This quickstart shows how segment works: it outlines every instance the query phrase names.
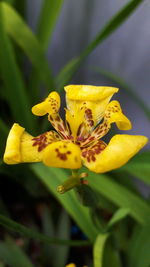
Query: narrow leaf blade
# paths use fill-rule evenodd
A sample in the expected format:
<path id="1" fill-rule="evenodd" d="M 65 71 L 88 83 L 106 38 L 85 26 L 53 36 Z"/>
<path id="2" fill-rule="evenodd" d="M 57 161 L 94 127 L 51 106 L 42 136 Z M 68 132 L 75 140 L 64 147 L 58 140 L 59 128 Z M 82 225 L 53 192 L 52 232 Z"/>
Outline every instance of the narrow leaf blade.
<path id="1" fill-rule="evenodd" d="M 99 234 L 96 239 L 94 246 L 93 254 L 94 258 L 94 267 L 101 267 L 103 266 L 103 262 L 104 248 L 109 235 L 110 234 Z"/>
<path id="2" fill-rule="evenodd" d="M 6 34 L 4 27 L 4 11 L 3 6 L 0 2 L 0 34 L 1 38 L 0 43 L 0 69 L 5 86 L 6 89 L 7 99 L 11 109 L 11 111 L 17 121 L 21 123 L 23 120 L 25 127 L 31 129 L 32 122 L 32 118 L 30 112 L 30 105 L 29 100 L 24 83 L 21 73 L 16 62 L 15 56 L 12 45 L 9 39 Z"/>
<path id="3" fill-rule="evenodd" d="M 37 176 L 47 187 L 50 191 L 57 199 L 63 206 L 71 216 L 77 223 L 83 231 L 88 237 L 90 239 L 93 241 L 96 237 L 98 231 L 93 224 L 89 215 L 89 212 L 88 208 L 84 207 L 80 204 L 74 191 L 73 190 L 68 192 L 67 193 L 62 195 L 57 192 L 56 190 L 58 185 L 62 184 L 67 177 L 67 176 L 66 172 L 60 169 L 53 168 L 49 168 L 45 166 L 42 164 L 37 164 L 35 165 L 31 165 L 31 168 Z"/>
<path id="4" fill-rule="evenodd" d="M 90 180 L 89 182 L 90 186 L 96 190 L 101 194 L 107 198 L 119 207 L 126 208 L 130 210 L 130 216 L 131 216 L 139 223 L 143 225 L 146 225 L 150 220 L 150 208 L 147 202 L 123 186 L 119 184 L 115 181 L 111 179 L 108 175 L 97 175 L 93 173 L 89 173 Z"/>
<path id="5" fill-rule="evenodd" d="M 49 66 L 48 62 L 40 45 L 40 44 L 29 28 L 23 20 L 15 10 L 11 7 L 5 3 L 0 3 L 2 9 L 3 7 L 5 28 L 7 32 L 13 39 L 23 50 L 25 53 L 29 58 L 36 69 L 37 70 L 40 77 L 47 87 L 51 89 L 53 85 L 53 80 L 51 72 Z"/>
<path id="6" fill-rule="evenodd" d="M 44 51 L 47 47 L 52 35 L 53 31 L 55 25 L 59 14 L 64 0 L 43 0 L 43 3 L 41 12 L 38 25 L 37 31 L 37 35 L 41 44 L 44 49 Z"/>

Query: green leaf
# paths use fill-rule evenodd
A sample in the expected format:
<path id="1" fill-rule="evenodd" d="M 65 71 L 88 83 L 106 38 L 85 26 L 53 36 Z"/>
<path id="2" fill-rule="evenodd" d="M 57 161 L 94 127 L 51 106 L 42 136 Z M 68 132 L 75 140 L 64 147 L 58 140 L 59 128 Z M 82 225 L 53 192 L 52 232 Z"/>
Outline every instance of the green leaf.
<path id="1" fill-rule="evenodd" d="M 1 134 L 2 134 L 6 137 L 9 131 L 9 130 L 5 122 L 0 118 L 0 130 Z"/>
<path id="2" fill-rule="evenodd" d="M 116 224 L 123 219 L 128 215 L 129 215 L 130 211 L 128 208 L 121 208 L 117 210 L 107 225 L 108 230 L 109 229 L 111 228 Z"/>
<path id="3" fill-rule="evenodd" d="M 61 169 L 55 168 L 49 168 L 45 166 L 42 164 L 35 164 L 31 165 L 31 168 L 40 180 L 46 185 L 49 190 L 57 199 L 63 206 L 84 232 L 88 237 L 89 239 L 93 241 L 95 239 L 98 232 L 94 225 L 93 224 L 91 219 L 89 215 L 89 209 L 85 207 L 84 207 L 80 204 L 74 191 L 72 190 L 62 195 L 60 194 L 56 191 L 57 187 L 58 186 L 64 182 L 67 178 L 67 176 L 66 172 Z"/>
<path id="4" fill-rule="evenodd" d="M 70 238 L 70 221 L 69 217 L 65 211 L 63 210 L 61 214 L 60 213 L 59 224 L 57 228 L 57 238 L 61 239 L 65 239 L 69 240 Z M 55 248 L 55 261 L 54 259 L 55 266 L 64 267 L 67 260 L 67 259 L 69 252 L 69 247 L 65 246 L 60 246 Z"/>
<path id="5" fill-rule="evenodd" d="M 93 173 L 89 172 L 89 182 L 90 186 L 96 190 L 101 194 L 107 198 L 119 207 L 126 208 L 130 210 L 130 216 L 131 216 L 138 222 L 143 225 L 146 225 L 150 220 L 150 208 L 147 202 L 141 198 L 123 186 L 122 186 L 113 180 L 110 179 L 109 176 L 105 175 L 97 175 Z"/>
<path id="6" fill-rule="evenodd" d="M 77 70 L 81 64 L 92 51 L 104 40 L 118 28 L 132 13 L 143 1 L 144 0 L 132 0 L 126 5 L 117 13 L 112 18 L 97 35 L 95 38 L 87 47 L 82 53 L 80 56 L 74 59 L 66 65 L 62 71 L 59 74 L 56 81 L 57 81 L 58 88 L 62 88 L 65 84 L 67 84 Z"/>
<path id="7" fill-rule="evenodd" d="M 128 162 L 130 163 L 128 163 L 118 170 L 114 171 L 117 173 L 122 171 L 128 173 L 133 176 L 134 176 L 149 185 L 150 185 L 150 152 L 148 151 L 147 151 L 140 154 L 139 154 L 135 157 Z"/>
<path id="8" fill-rule="evenodd" d="M 105 233 L 107 234 L 100 234 L 98 235 L 94 244 L 93 256 L 94 258 L 94 267 L 102 267 L 103 265 L 103 258 L 105 245 L 108 238 L 109 234 Z"/>
<path id="9" fill-rule="evenodd" d="M 125 171 L 131 175 L 132 175 L 149 185 L 150 185 L 150 163 L 146 162 L 144 163 L 136 162 L 138 163 L 134 162 L 136 163 L 129 163 L 120 170 Z"/>
<path id="10" fill-rule="evenodd" d="M 11 111 L 14 116 L 15 120 L 16 120 L 21 123 L 23 121 L 24 121 L 24 125 L 29 129 L 31 129 L 33 124 L 31 119 L 29 98 L 28 97 L 26 90 L 21 73 L 18 67 L 16 62 L 13 48 L 11 43 L 5 32 L 3 23 L 4 21 L 4 16 L 3 18 L 4 12 L 3 5 L 5 5 L 4 3 L 0 3 L 0 37 L 1 35 L 0 42 L 0 69 L 2 76 L 6 89 L 7 99 L 9 103 L 11 110 Z"/>
<path id="11" fill-rule="evenodd" d="M 134 90 L 134 89 L 120 77 L 113 73 L 106 70 L 102 69 L 98 67 L 91 68 L 94 70 L 98 73 L 99 73 L 104 77 L 105 77 L 110 80 L 110 81 L 115 83 L 120 87 L 124 88 L 126 93 L 135 101 L 144 112 L 148 119 L 150 119 L 150 110 L 146 105 L 136 91 L 135 93 Z"/>
<path id="12" fill-rule="evenodd" d="M 40 16 L 38 24 L 37 33 L 37 35 L 41 44 L 44 49 L 44 51 L 47 47 L 50 39 L 52 35 L 53 31 L 55 25 L 59 14 L 64 0 L 43 0 L 43 2 Z"/>
<path id="13" fill-rule="evenodd" d="M 13 5 L 14 4 L 16 0 L 5 0 L 3 1 L 9 4 L 9 5 Z"/>
<path id="14" fill-rule="evenodd" d="M 137 162 L 147 162 L 148 161 L 149 163 L 150 159 L 150 150 L 149 150 L 139 153 L 135 156 L 133 156 L 135 157 L 131 159 L 130 162 L 132 161 L 132 162 L 136 161 Z"/>
<path id="15" fill-rule="evenodd" d="M 43 2 L 39 20 L 37 30 L 37 36 L 41 45 L 41 46 L 43 49 L 43 51 L 45 51 L 52 36 L 53 30 L 54 27 L 58 16 L 62 6 L 64 0 L 43 0 Z M 30 88 L 34 91 L 36 88 L 36 91 L 39 91 L 40 85 L 40 81 L 37 75 L 36 69 L 33 69 L 30 82 Z"/>
<path id="16" fill-rule="evenodd" d="M 149 251 L 150 243 L 150 227 L 149 225 L 147 226 L 136 230 L 134 237 L 135 238 L 132 238 L 129 244 L 128 251 L 128 259 L 129 267 L 134 267 L 132 266 L 141 267 L 149 267 L 150 265 L 150 255 Z"/>
<path id="17" fill-rule="evenodd" d="M 23 50 L 27 56 L 28 56 L 38 73 L 38 74 L 42 80 L 49 89 L 52 89 L 53 85 L 53 80 L 51 72 L 47 61 L 42 48 L 41 47 L 38 41 L 24 21 L 14 9 L 5 3 L 0 3 L 0 5 L 3 9 L 4 15 L 4 25 L 7 32 L 13 39 Z"/>
<path id="18" fill-rule="evenodd" d="M 106 242 L 105 251 L 104 249 L 103 263 L 103 267 L 107 267 L 110 266 L 110 262 L 111 263 L 111 267 L 122 267 L 121 259 L 120 258 L 119 253 L 116 248 L 116 247 L 113 242 Z"/>
<path id="19" fill-rule="evenodd" d="M 13 240 L 9 239 L 6 239 L 8 240 L 4 242 L 0 242 L 0 259 L 4 261 L 7 264 L 12 267 L 33 267 L 33 266 L 29 259 L 25 254 L 22 249 L 18 246 L 17 246 Z"/>
<path id="20" fill-rule="evenodd" d="M 39 241 L 48 243 L 49 244 L 61 245 L 68 246 L 85 246 L 90 244 L 90 242 L 88 241 L 82 241 L 78 240 L 74 241 L 62 240 L 55 238 L 51 238 L 38 232 L 34 230 L 24 226 L 2 215 L 0 215 L 0 225 L 1 225 L 5 228 L 17 233 L 19 233 L 26 237 L 31 238 L 32 238 Z"/>
<path id="21" fill-rule="evenodd" d="M 70 239 L 70 219 L 66 212 L 63 209 L 58 219 L 58 221 L 56 227 L 52 219 L 51 212 L 49 209 L 45 207 L 44 212 L 41 218 L 42 220 L 42 227 L 44 231 L 44 232 L 47 236 L 56 237 L 59 239 L 68 240 Z M 45 265 L 48 264 L 54 266 L 64 267 L 67 259 L 69 248 L 69 246 L 62 246 L 50 245 L 46 243 L 45 243 L 43 247 L 43 251 L 42 253 Z"/>

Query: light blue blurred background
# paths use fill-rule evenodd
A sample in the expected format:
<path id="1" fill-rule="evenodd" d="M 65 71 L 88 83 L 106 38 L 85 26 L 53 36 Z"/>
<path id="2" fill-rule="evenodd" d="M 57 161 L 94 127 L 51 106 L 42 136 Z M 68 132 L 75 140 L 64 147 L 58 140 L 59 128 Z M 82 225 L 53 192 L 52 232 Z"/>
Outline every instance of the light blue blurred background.
<path id="1" fill-rule="evenodd" d="M 108 81 L 92 70 L 94 66 L 98 66 L 114 73 L 121 77 L 129 84 L 150 109 L 150 1 L 148 0 L 143 2 L 123 25 L 97 48 L 88 58 L 84 64 L 79 70 L 72 82 L 79 84 L 112 85 Z M 82 51 L 98 32 L 113 15 L 129 1 L 125 0 L 72 0 L 65 0 L 60 16 L 54 31 L 52 40 L 50 44 L 47 56 L 55 74 L 72 58 L 79 55 Z M 150 137 L 150 125 L 148 120 L 143 112 L 133 100 L 126 94 L 125 89 L 121 88 L 119 96 L 124 111 L 129 117 L 133 124 L 132 134 L 143 134 Z M 38 16 L 42 0 L 28 0 L 28 18 L 29 24 L 35 31 Z"/>

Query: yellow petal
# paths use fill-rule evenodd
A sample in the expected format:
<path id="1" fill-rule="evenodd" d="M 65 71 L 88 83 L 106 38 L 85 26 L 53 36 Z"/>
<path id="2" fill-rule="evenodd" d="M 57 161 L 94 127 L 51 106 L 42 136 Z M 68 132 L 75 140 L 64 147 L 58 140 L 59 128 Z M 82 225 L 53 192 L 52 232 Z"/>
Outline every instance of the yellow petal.
<path id="1" fill-rule="evenodd" d="M 129 161 L 129 159 L 133 157 L 139 150 L 143 148 L 148 141 L 148 138 L 144 136 L 124 135 L 115 135 L 110 141 L 107 147 L 100 153 L 96 156 L 96 160 L 88 162 L 86 158 L 85 157 L 83 158 L 84 164 L 87 167 L 92 171 L 98 173 L 103 173 L 120 167 Z"/>
<path id="2" fill-rule="evenodd" d="M 104 119 L 102 123 L 98 124 L 90 134 L 87 139 L 82 142 L 82 146 L 86 146 L 93 142 L 93 141 L 90 140 L 97 140 L 101 138 L 107 134 L 111 127 L 112 122 L 113 123 L 116 123 L 118 128 L 121 130 L 130 130 L 132 127 L 132 125 L 130 121 L 122 112 L 121 106 L 120 106 L 119 102 L 114 100 L 115 101 L 111 101 L 107 106 L 106 111 L 105 109 Z"/>
<path id="3" fill-rule="evenodd" d="M 50 93 L 46 99 L 42 102 L 32 107 L 32 113 L 37 116 L 42 116 L 48 114 L 46 113 L 50 114 L 54 114 L 58 112 L 60 107 L 60 97 L 58 93 L 54 91 Z"/>
<path id="4" fill-rule="evenodd" d="M 106 119 L 110 124 L 115 122 L 116 123 L 118 128 L 121 130 L 130 130 L 132 127 L 132 125 L 130 121 L 122 112 L 121 106 L 120 106 L 119 102 L 114 100 L 115 101 L 112 101 L 108 104 L 105 112 L 105 115 L 104 120 L 106 117 Z"/>
<path id="5" fill-rule="evenodd" d="M 66 265 L 66 267 L 75 267 L 77 266 L 73 263 L 69 263 L 71 264 Z"/>
<path id="6" fill-rule="evenodd" d="M 35 141 L 32 139 L 35 138 L 26 132 L 24 132 L 20 141 L 20 151 L 21 159 L 21 163 L 25 163 L 40 162 L 42 161 L 43 154 L 43 150 L 39 151 L 38 148 L 38 146 L 35 146 L 34 143 Z"/>
<path id="7" fill-rule="evenodd" d="M 8 164 L 14 164 L 26 162 L 38 162 L 42 161 L 43 153 L 45 148 L 51 143 L 60 140 L 60 138 L 58 134 L 52 131 L 48 132 L 36 137 L 34 137 L 27 133 L 24 128 L 19 125 L 19 124 L 15 123 L 11 129 L 8 136 L 4 156 L 4 162 Z"/>
<path id="8" fill-rule="evenodd" d="M 21 142 L 21 158 L 22 162 L 41 162 L 43 158 L 43 155 L 45 150 L 48 145 L 59 140 L 61 140 L 60 139 L 59 135 L 56 132 L 52 131 L 48 131 L 50 132 L 46 132 L 36 137 L 31 136 L 31 135 L 26 132 L 22 135 Z"/>
<path id="9" fill-rule="evenodd" d="M 114 87 L 100 86 L 82 85 L 69 85 L 65 87 L 66 95 L 67 99 L 73 100 L 77 100 L 81 101 L 85 100 L 86 101 L 100 101 L 106 98 L 111 96 L 115 93 L 118 92 L 119 89 Z"/>
<path id="10" fill-rule="evenodd" d="M 47 146 L 43 155 L 43 163 L 48 166 L 54 167 L 65 168 L 73 169 L 77 169 L 81 167 L 81 152 L 79 146 L 67 141 L 60 141 L 56 142 Z"/>
<path id="11" fill-rule="evenodd" d="M 78 111 L 76 110 L 75 114 L 71 114 L 73 113 L 71 112 L 70 111 L 66 109 L 66 120 L 69 125 L 70 131 L 70 136 L 71 134 L 74 138 L 74 140 L 75 140 L 78 133 L 78 131 L 80 126 L 80 124 L 81 126 L 84 121 L 84 111 L 79 109 Z M 86 131 L 86 127 L 85 125 L 85 129 Z"/>
<path id="12" fill-rule="evenodd" d="M 104 115 L 104 112 L 108 103 L 115 92 L 116 93 L 118 90 L 118 88 L 112 87 L 97 86 L 85 85 L 70 85 L 65 87 L 66 95 L 66 99 L 67 107 L 73 118 L 72 122 L 73 123 L 69 122 L 71 128 L 73 132 L 77 132 L 77 130 L 79 127 L 81 123 L 80 121 L 84 121 L 86 129 L 89 131 L 92 128 L 101 120 Z M 76 125 L 76 127 L 74 127 L 74 121 Z M 68 117 L 67 115 L 66 113 L 66 117 Z"/>
<path id="13" fill-rule="evenodd" d="M 15 122 L 10 131 L 7 139 L 5 151 L 3 159 L 6 164 L 16 164 L 21 162 L 20 144 L 20 141 L 25 129 L 18 124 L 16 123 Z"/>

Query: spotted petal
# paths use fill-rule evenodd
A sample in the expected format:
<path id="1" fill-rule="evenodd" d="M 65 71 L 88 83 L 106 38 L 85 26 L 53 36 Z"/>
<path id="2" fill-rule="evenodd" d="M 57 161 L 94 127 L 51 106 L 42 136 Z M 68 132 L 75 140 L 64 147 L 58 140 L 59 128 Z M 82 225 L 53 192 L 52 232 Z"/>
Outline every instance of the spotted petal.
<path id="1" fill-rule="evenodd" d="M 54 91 L 50 93 L 46 99 L 42 102 L 32 107 L 32 113 L 37 116 L 42 116 L 48 114 L 46 113 L 50 114 L 54 114 L 58 112 L 60 107 L 60 97 L 58 93 Z"/>
<path id="2" fill-rule="evenodd" d="M 102 118 L 107 105 L 114 93 L 118 92 L 118 88 L 112 87 L 97 86 L 85 85 L 70 85 L 65 87 L 66 95 L 67 108 L 74 118 L 74 119 L 77 123 L 79 118 L 79 123 L 78 127 L 80 124 L 80 116 L 82 121 L 85 120 L 86 126 L 90 129 L 94 127 Z M 72 124 L 69 126 L 73 127 Z"/>
<path id="3" fill-rule="evenodd" d="M 79 146 L 67 141 L 59 141 L 52 144 L 48 145 L 44 152 L 43 157 L 43 163 L 48 166 L 61 168 L 76 169 L 80 168 L 81 166 L 81 152 Z"/>
<path id="4" fill-rule="evenodd" d="M 58 134 L 52 131 L 48 132 L 36 137 L 34 137 L 26 132 L 24 128 L 19 125 L 19 124 L 15 123 L 12 127 L 9 133 L 7 140 L 6 147 L 4 155 L 4 162 L 8 164 L 15 164 L 25 162 L 38 162 L 42 161 L 43 153 L 46 146 L 53 142 L 60 140 L 60 138 Z"/>
<path id="5" fill-rule="evenodd" d="M 86 139 L 85 141 L 84 139 L 81 145 L 84 146 L 86 146 L 90 144 L 97 139 L 97 140 L 101 138 L 107 134 L 111 127 L 112 122 L 113 123 L 116 123 L 117 127 L 121 130 L 130 130 L 132 127 L 132 125 L 130 121 L 123 113 L 120 105 L 119 102 L 114 100 L 109 103 L 106 108 L 103 120 L 103 122 L 99 124 L 95 128 L 89 135 Z"/>
<path id="6" fill-rule="evenodd" d="M 95 154 L 93 159 L 91 158 L 89 162 L 88 158 L 82 156 L 83 161 L 84 165 L 92 171 L 98 173 L 102 173 L 107 172 L 120 167 L 129 161 L 129 159 L 133 157 L 139 150 L 143 148 L 143 147 L 148 141 L 147 137 L 143 136 L 125 135 L 115 135 L 110 141 L 108 145 L 104 150 L 99 152 L 99 154 Z"/>
<path id="7" fill-rule="evenodd" d="M 108 123 L 110 124 L 115 122 L 116 123 L 118 128 L 121 130 L 130 130 L 132 127 L 132 125 L 130 121 L 123 113 L 120 105 L 118 101 L 114 100 L 110 102 L 107 106 L 105 113 L 104 120 L 109 122 Z"/>

